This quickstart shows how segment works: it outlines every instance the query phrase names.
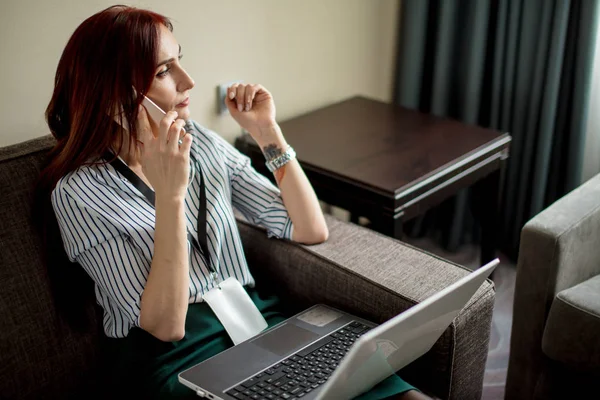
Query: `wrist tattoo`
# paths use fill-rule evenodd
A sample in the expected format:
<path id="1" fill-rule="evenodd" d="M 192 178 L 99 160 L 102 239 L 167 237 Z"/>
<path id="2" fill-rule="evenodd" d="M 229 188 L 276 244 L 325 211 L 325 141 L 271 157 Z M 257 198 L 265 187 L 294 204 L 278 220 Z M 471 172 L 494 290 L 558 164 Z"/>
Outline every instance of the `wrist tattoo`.
<path id="1" fill-rule="evenodd" d="M 264 147 L 263 148 L 263 152 L 267 160 L 268 161 L 272 160 L 283 154 L 284 151 L 276 145 L 275 144 L 271 144 Z"/>

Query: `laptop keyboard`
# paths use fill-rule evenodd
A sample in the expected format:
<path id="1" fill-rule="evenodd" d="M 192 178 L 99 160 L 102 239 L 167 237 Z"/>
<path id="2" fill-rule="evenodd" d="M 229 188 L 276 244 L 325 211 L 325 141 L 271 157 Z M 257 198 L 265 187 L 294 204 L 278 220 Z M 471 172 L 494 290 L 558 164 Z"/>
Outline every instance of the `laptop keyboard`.
<path id="1" fill-rule="evenodd" d="M 286 400 L 302 398 L 309 393 L 325 383 L 355 340 L 372 328 L 355 321 L 321 338 L 316 342 L 283 360 L 270 368 L 249 378 L 236 387 L 225 392 L 228 395 L 235 399 L 243 400 L 276 399 Z"/>

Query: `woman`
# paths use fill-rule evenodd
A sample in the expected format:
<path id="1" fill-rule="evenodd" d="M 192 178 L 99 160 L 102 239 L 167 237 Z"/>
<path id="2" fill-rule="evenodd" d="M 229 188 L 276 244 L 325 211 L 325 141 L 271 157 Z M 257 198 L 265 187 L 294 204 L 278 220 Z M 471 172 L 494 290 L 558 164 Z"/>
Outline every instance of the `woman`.
<path id="1" fill-rule="evenodd" d="M 94 282 L 96 298 L 104 311 L 104 330 L 114 345 L 115 385 L 133 389 L 136 397 L 195 398 L 195 393 L 177 382 L 177 374 L 232 345 L 231 339 L 204 298 L 220 282 L 230 277 L 241 284 L 270 326 L 282 321 L 286 316 L 276 296 L 259 296 L 247 265 L 234 216 L 234 208 L 251 221 L 266 228 L 269 236 L 310 244 L 326 241 L 328 232 L 317 198 L 276 123 L 274 102 L 269 92 L 260 85 L 232 85 L 228 90 L 226 103 L 233 118 L 254 137 L 272 166 L 279 189 L 255 171 L 244 156 L 216 134 L 189 119 L 190 91 L 195 83 L 181 65 L 181 49 L 173 35 L 170 21 L 157 13 L 117 5 L 91 16 L 78 27 L 66 46 L 57 69 L 54 92 L 45 115 L 57 143 L 41 176 L 41 187 L 47 189 L 69 259 L 81 265 Z M 422 399 L 422 395 L 395 375 L 366 394 L 366 398 L 383 398 L 391 395 Z M 159 121 L 153 123 L 141 102 L 144 94 L 168 113 Z"/>

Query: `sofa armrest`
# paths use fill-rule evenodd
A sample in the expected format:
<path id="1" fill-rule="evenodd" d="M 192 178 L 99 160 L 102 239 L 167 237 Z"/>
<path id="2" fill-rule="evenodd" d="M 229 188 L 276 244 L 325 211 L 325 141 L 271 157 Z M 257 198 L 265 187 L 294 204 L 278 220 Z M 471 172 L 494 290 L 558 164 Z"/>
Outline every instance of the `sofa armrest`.
<path id="1" fill-rule="evenodd" d="M 600 235 L 600 174 L 561 198 L 529 221 L 522 230 L 515 288 L 514 308 L 509 365 L 506 392 L 507 398 L 522 399 L 533 398 L 536 383 L 540 375 L 544 361 L 541 344 L 544 330 L 550 308 L 555 297 L 559 292 L 576 285 L 600 273 L 600 247 L 597 242 Z"/>
<path id="2" fill-rule="evenodd" d="M 239 224 L 249 265 L 258 281 L 270 281 L 280 295 L 294 300 L 299 308 L 318 303 L 324 303 L 378 323 L 385 321 L 427 298 L 470 272 L 466 269 L 365 228 L 326 216 L 330 234 L 329 240 L 321 245 L 305 246 L 286 241 L 268 239 L 261 229 L 243 222 Z M 487 355 L 494 296 L 493 283 L 487 281 L 428 353 L 404 369 L 402 375 L 407 381 L 429 393 L 442 398 L 465 399 L 480 398 Z"/>

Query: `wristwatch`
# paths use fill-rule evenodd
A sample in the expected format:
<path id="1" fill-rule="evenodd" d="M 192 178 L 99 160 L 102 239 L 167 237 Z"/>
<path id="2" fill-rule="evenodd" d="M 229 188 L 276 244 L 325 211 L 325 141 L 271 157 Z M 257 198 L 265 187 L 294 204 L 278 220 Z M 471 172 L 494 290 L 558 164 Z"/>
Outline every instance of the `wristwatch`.
<path id="1" fill-rule="evenodd" d="M 292 147 L 289 145 L 286 151 L 280 155 L 270 160 L 266 161 L 266 165 L 270 172 L 273 172 L 280 168 L 286 164 L 290 161 L 296 158 L 296 153 Z"/>

